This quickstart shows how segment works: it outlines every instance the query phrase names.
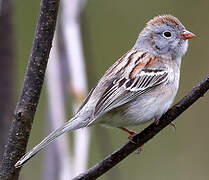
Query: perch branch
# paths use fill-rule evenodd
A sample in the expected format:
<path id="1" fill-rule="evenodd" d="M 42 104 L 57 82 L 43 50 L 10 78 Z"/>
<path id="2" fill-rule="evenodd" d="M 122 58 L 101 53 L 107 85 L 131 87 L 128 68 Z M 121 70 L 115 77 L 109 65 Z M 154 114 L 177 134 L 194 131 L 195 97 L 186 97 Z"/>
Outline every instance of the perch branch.
<path id="1" fill-rule="evenodd" d="M 176 104 L 166 113 L 161 117 L 158 125 L 155 125 L 155 122 L 148 126 L 148 127 L 138 134 L 134 136 L 133 140 L 135 143 L 130 142 L 130 141 L 123 145 L 122 147 L 111 154 L 91 168 L 86 171 L 73 179 L 74 180 L 90 180 L 95 179 L 102 175 L 128 156 L 130 154 L 135 151 L 138 147 L 144 144 L 148 141 L 168 125 L 195 102 L 207 92 L 209 88 L 209 74 L 208 74 L 205 79 L 196 86 L 183 98 Z"/>
<path id="2" fill-rule="evenodd" d="M 14 165 L 17 161 L 20 158 L 24 155 L 30 132 L 36 109 L 39 99 L 44 79 L 49 53 L 52 45 L 52 41 L 54 34 L 59 4 L 59 0 L 42 0 L 41 3 L 38 22 L 37 24 L 35 36 L 33 42 L 31 53 L 28 64 L 25 76 L 23 85 L 16 107 L 14 114 L 13 120 L 11 126 L 8 140 L 0 167 L 0 180 L 17 180 L 18 178 L 20 169 L 15 169 Z"/>

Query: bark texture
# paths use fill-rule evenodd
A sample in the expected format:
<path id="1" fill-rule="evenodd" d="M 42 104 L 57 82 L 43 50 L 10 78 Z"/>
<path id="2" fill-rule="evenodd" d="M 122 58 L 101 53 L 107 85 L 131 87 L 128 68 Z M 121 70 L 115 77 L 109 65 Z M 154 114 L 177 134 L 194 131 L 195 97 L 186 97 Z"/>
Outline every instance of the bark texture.
<path id="1" fill-rule="evenodd" d="M 52 45 L 52 41 L 54 34 L 59 4 L 59 0 L 42 0 L 41 3 L 38 22 L 37 24 L 35 36 L 33 42 L 32 48 L 26 72 L 22 89 L 17 103 L 12 122 L 10 129 L 8 141 L 5 149 L 2 161 L 0 167 L 0 180 L 14 180 L 18 179 L 20 169 L 15 169 L 14 165 L 21 156 L 24 155 L 30 132 L 36 109 L 39 99 L 43 83 L 48 59 L 50 50 Z"/>

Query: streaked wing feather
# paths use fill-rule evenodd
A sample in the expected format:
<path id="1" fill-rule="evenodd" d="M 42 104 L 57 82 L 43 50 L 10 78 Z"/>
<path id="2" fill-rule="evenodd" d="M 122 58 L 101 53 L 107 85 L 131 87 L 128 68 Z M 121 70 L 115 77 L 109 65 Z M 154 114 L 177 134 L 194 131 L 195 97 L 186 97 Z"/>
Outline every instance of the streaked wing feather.
<path id="1" fill-rule="evenodd" d="M 131 101 L 136 98 L 142 94 L 147 92 L 166 81 L 168 77 L 168 73 L 165 71 L 160 71 L 160 73 L 156 73 L 153 75 L 152 71 L 146 73 L 142 71 L 137 77 L 131 79 L 121 80 L 123 79 L 116 80 L 110 84 L 111 88 L 107 87 L 108 91 L 105 91 L 105 92 L 101 97 L 96 105 L 95 112 L 94 114 L 97 116 L 111 110 L 112 109 L 127 103 Z"/>

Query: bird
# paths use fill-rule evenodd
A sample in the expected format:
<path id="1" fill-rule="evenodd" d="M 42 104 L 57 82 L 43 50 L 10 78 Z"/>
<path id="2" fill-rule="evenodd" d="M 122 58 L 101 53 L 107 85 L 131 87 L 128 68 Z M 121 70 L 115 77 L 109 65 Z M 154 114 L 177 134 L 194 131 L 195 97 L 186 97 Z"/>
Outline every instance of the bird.
<path id="1" fill-rule="evenodd" d="M 178 91 L 180 75 L 181 59 L 186 52 L 188 47 L 188 39 L 195 37 L 195 34 L 187 30 L 180 21 L 180 20 L 173 16 L 168 14 L 157 16 L 148 21 L 145 26 L 139 34 L 136 42 L 133 47 L 113 64 L 104 74 L 95 87 L 91 90 L 86 98 L 81 105 L 74 117 L 68 121 L 61 127 L 51 133 L 38 144 L 23 156 L 15 165 L 16 169 L 20 167 L 32 157 L 54 140 L 59 136 L 68 131 L 72 131 L 77 129 L 99 124 L 115 127 L 127 132 L 130 134 L 129 138 L 131 141 L 131 138 L 135 133 L 126 127 L 135 126 L 153 120 L 157 125 L 160 118 L 170 107 Z M 107 118 L 100 118 L 102 117 L 109 117 Z"/>

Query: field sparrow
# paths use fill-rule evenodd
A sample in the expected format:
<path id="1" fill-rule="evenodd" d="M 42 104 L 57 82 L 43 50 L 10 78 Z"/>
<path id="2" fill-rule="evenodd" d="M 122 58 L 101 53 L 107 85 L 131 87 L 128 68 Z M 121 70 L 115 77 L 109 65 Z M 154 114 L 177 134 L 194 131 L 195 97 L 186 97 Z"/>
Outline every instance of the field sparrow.
<path id="1" fill-rule="evenodd" d="M 103 124 L 110 126 L 118 127 L 132 135 L 135 134 L 124 127 L 138 125 L 153 119 L 157 123 L 160 118 L 168 109 L 172 103 L 177 92 L 179 84 L 181 58 L 186 53 L 189 39 L 195 36 L 194 34 L 186 30 L 185 28 L 178 19 L 170 15 L 162 15 L 154 18 L 149 21 L 139 35 L 134 47 L 114 63 L 105 73 L 96 86 L 96 87 L 91 90 L 78 111 L 75 116 L 61 127 L 50 134 L 42 141 L 18 161 L 15 166 L 20 167 L 28 160 L 56 138 L 67 131 L 70 131 L 92 125 Z M 102 115 L 109 116 L 109 118 L 101 119 Z"/>

